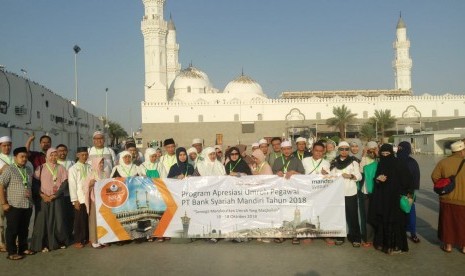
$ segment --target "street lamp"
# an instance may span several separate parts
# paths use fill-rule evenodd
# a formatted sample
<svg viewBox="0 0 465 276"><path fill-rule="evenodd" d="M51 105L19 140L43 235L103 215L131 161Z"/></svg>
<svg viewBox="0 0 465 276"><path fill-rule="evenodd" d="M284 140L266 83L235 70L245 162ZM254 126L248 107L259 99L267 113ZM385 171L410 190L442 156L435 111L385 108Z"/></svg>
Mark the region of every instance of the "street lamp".
<svg viewBox="0 0 465 276"><path fill-rule="evenodd" d="M75 55L74 54L75 59L74 60L75 78L75 106L78 106L78 88L77 71L77 55L81 50L81 48L77 45L76 44L73 48Z"/></svg>
<svg viewBox="0 0 465 276"><path fill-rule="evenodd" d="M105 91L105 125L104 127L108 129L109 128L108 117L108 99L107 101L108 91L110 89L106 88Z"/></svg>

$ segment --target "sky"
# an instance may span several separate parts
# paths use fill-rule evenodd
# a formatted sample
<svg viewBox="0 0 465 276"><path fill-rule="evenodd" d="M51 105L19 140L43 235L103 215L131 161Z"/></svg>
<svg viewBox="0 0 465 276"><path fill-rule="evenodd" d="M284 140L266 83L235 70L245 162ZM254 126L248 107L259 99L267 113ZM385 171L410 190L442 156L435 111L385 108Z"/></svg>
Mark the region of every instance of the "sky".
<svg viewBox="0 0 465 276"><path fill-rule="evenodd" d="M366 89L394 89L394 75L392 67L394 52L392 45L400 12L407 26L407 33L411 43L410 53L413 60L412 83L414 94L465 94L465 1L405 0L376 1L370 0L287 0L166 0L165 18L173 17L177 30L177 39L180 46L179 61L185 69L190 63L207 73L214 86L221 90L242 71L260 83L267 95L275 99L284 91ZM105 114L105 89L108 88L109 119L119 123L129 131L140 127L141 119L140 104L144 96L144 71L143 38L139 27L144 12L142 0L59 1L0 0L0 63L9 71L20 74L21 69L27 70L27 77L49 88L56 93L71 100L75 98L73 46L77 44L82 49L77 58L79 93L79 106L98 116Z"/></svg>

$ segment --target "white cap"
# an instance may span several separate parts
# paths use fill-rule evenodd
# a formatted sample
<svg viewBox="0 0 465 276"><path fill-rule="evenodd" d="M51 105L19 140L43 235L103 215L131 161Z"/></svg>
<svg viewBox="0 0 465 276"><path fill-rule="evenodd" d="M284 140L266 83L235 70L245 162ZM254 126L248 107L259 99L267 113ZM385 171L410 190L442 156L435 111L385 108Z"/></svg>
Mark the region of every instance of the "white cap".
<svg viewBox="0 0 465 276"><path fill-rule="evenodd" d="M257 147L259 147L259 143L252 143L252 148Z"/></svg>
<svg viewBox="0 0 465 276"><path fill-rule="evenodd" d="M196 153L197 154L198 153L196 148L194 147L192 147L187 150L187 154Z"/></svg>
<svg viewBox="0 0 465 276"><path fill-rule="evenodd" d="M457 141L452 144L451 145L451 151L453 152L457 152L462 150L465 149L465 143L462 141Z"/></svg>
<svg viewBox="0 0 465 276"><path fill-rule="evenodd" d="M261 145L261 144L265 144L268 145L268 141L265 139L260 139L258 143Z"/></svg>
<svg viewBox="0 0 465 276"><path fill-rule="evenodd" d="M0 144L3 143L8 142L12 142L11 138L8 136L4 136L0 138Z"/></svg>
<svg viewBox="0 0 465 276"><path fill-rule="evenodd" d="M281 144L281 148L288 147L292 147L292 143L289 141L283 141Z"/></svg>
<svg viewBox="0 0 465 276"><path fill-rule="evenodd" d="M338 146L339 147L350 147L348 142L344 141L341 141Z"/></svg>
<svg viewBox="0 0 465 276"><path fill-rule="evenodd" d="M192 140L192 145L197 144L203 144L203 143L202 139L198 138L196 138Z"/></svg>
<svg viewBox="0 0 465 276"><path fill-rule="evenodd" d="M105 136L104 135L104 133L100 131L96 131L94 132L92 137L94 138L99 135Z"/></svg>
<svg viewBox="0 0 465 276"><path fill-rule="evenodd" d="M378 147L378 145L375 141L371 141L367 143L367 148L370 149L374 149Z"/></svg>
<svg viewBox="0 0 465 276"><path fill-rule="evenodd" d="M299 137L296 139L296 143L303 142L305 142L306 144L307 140L303 137Z"/></svg>

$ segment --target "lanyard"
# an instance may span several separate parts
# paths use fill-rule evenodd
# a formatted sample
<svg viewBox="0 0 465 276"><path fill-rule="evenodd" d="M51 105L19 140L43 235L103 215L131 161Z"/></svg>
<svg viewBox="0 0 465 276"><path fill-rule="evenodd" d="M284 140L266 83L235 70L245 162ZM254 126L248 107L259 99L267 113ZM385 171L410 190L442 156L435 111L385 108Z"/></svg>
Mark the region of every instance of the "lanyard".
<svg viewBox="0 0 465 276"><path fill-rule="evenodd" d="M105 148L104 146L101 150L101 151L99 154L99 149L95 148L97 155L101 154L100 155L100 157L104 158L103 157Z"/></svg>
<svg viewBox="0 0 465 276"><path fill-rule="evenodd" d="M131 164L131 166L128 172L124 167L125 166L121 166L121 167L123 171L126 175L127 177L131 176L130 174L132 170L134 164Z"/></svg>
<svg viewBox="0 0 465 276"><path fill-rule="evenodd" d="M82 180L83 178L84 180L87 176L87 169L85 164L79 163L81 168L81 172L83 176Z"/></svg>
<svg viewBox="0 0 465 276"><path fill-rule="evenodd" d="M18 170L22 178L23 182L24 185L27 190L28 180L28 176L25 168L22 168L18 167L16 163L14 165Z"/></svg>
<svg viewBox="0 0 465 276"><path fill-rule="evenodd" d="M1 155L0 153L0 159L6 163L6 164L11 165L13 162L13 158L2 153Z"/></svg>
<svg viewBox="0 0 465 276"><path fill-rule="evenodd" d="M278 154L280 155L278 156L276 153L274 153L275 159L277 159L279 157L282 157L282 153Z"/></svg>
<svg viewBox="0 0 465 276"><path fill-rule="evenodd" d="M259 172L261 171L265 163L266 162L262 162L262 163L259 168L256 168L256 171Z"/></svg>
<svg viewBox="0 0 465 276"><path fill-rule="evenodd" d="M297 150L297 156L301 161L303 159L304 155L303 153L301 156Z"/></svg>
<svg viewBox="0 0 465 276"><path fill-rule="evenodd" d="M283 172L286 173L287 173L287 170L291 160L290 159L286 162L288 163L285 163L284 158L285 157L281 156L283 165Z"/></svg>
<svg viewBox="0 0 465 276"><path fill-rule="evenodd" d="M308 174L312 174L315 170L318 175L320 173L317 170L321 164L323 159L322 157L315 168L315 163L313 157L311 159L313 167L313 170Z"/></svg>
<svg viewBox="0 0 465 276"><path fill-rule="evenodd" d="M231 162L229 165L230 172L234 172L234 170L238 164L241 160L241 158L239 158L235 165L233 165L235 166L231 168Z"/></svg>
<svg viewBox="0 0 465 276"><path fill-rule="evenodd" d="M48 164L47 162L46 164L45 164L50 173L52 174L53 178L54 185L56 185L57 177L57 164L53 170L52 170Z"/></svg>

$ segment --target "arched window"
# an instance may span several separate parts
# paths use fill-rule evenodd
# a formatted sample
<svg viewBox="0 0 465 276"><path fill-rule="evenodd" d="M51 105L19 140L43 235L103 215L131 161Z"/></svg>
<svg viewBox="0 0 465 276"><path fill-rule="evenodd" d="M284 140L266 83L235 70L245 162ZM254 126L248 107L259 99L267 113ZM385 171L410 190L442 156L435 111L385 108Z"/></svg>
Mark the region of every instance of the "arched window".
<svg viewBox="0 0 465 276"><path fill-rule="evenodd" d="M198 117L198 121L201 122L203 122L203 115L199 115Z"/></svg>
<svg viewBox="0 0 465 276"><path fill-rule="evenodd" d="M257 116L257 120L260 121L264 120L263 119L263 114L258 114Z"/></svg>
<svg viewBox="0 0 465 276"><path fill-rule="evenodd" d="M190 93L191 93L191 86L188 86L187 88L187 92Z"/></svg>

